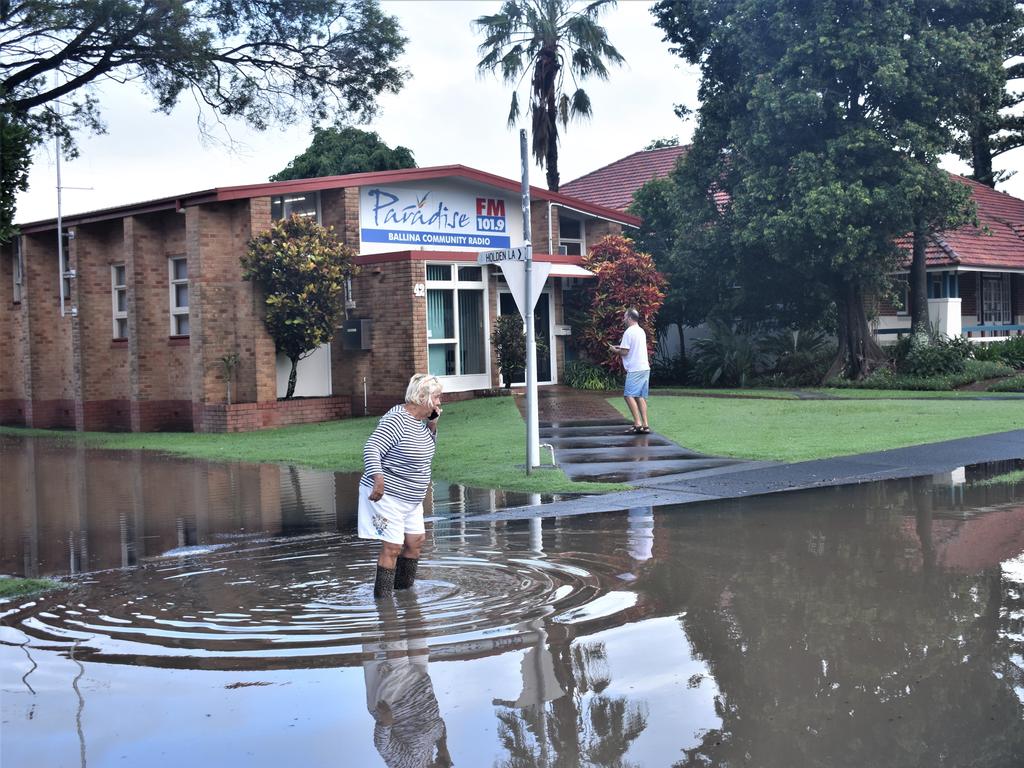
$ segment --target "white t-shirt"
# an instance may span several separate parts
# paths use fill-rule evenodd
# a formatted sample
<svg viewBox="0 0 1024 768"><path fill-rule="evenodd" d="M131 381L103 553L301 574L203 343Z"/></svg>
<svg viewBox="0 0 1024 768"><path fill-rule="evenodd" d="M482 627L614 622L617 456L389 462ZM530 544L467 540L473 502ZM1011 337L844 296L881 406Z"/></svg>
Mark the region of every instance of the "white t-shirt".
<svg viewBox="0 0 1024 768"><path fill-rule="evenodd" d="M646 338L646 334L638 323L626 328L619 346L630 350L623 358L623 365L626 371L629 372L649 370L649 366Z"/></svg>

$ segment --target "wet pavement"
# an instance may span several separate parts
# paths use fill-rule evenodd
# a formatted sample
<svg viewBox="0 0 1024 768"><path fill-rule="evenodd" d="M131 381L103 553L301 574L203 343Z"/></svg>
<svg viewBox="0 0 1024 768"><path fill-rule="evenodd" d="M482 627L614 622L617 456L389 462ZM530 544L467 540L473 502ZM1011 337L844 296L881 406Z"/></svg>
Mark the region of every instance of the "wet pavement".
<svg viewBox="0 0 1024 768"><path fill-rule="evenodd" d="M624 433L630 425L620 417L616 419L593 419L576 421L540 423L540 443L552 446L556 463L569 478L578 481L633 483L646 479L670 475L678 475L724 466L750 465L750 462L728 458L708 456L686 449L655 433L639 435ZM542 459L547 454L542 450Z"/></svg>
<svg viewBox="0 0 1024 768"><path fill-rule="evenodd" d="M434 488L418 584L392 602L374 603L370 583L377 546L354 538L353 477L276 465L218 464L144 453L82 450L39 440L0 440L0 571L25 575L69 575L70 589L0 604L0 763L6 768L80 766L667 766L900 766L1014 766L1024 763L1024 484L984 484L986 478L1022 467L1021 462L965 467L924 477L662 507L634 505L607 514L507 520L473 518L524 503L522 497L450 486Z"/></svg>

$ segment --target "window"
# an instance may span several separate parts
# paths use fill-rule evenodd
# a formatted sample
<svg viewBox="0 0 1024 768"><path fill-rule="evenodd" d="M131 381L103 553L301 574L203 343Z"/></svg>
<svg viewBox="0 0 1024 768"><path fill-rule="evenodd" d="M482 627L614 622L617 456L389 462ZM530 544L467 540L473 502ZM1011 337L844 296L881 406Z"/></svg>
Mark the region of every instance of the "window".
<svg viewBox="0 0 1024 768"><path fill-rule="evenodd" d="M909 280L907 275L899 275L893 279L893 303L895 307L897 315L909 315Z"/></svg>
<svg viewBox="0 0 1024 768"><path fill-rule="evenodd" d="M127 339L128 335L127 291L126 268L124 264L116 264L111 266L112 306L112 331L114 339Z"/></svg>
<svg viewBox="0 0 1024 768"><path fill-rule="evenodd" d="M71 283L70 256L70 241L72 238L70 231L66 230L62 233L59 266L60 277L63 281L63 295L66 301L71 302Z"/></svg>
<svg viewBox="0 0 1024 768"><path fill-rule="evenodd" d="M13 242L12 267L13 277L13 292L12 297L14 303L20 303L22 296L23 274L23 267L21 255L21 241L20 237L14 237Z"/></svg>
<svg viewBox="0 0 1024 768"><path fill-rule="evenodd" d="M559 212L559 252L568 255L583 255L585 251L585 234L583 221L568 217Z"/></svg>
<svg viewBox="0 0 1024 768"><path fill-rule="evenodd" d="M169 259L170 279L170 303L171 323L170 334L176 336L189 336L189 295L187 261L186 257L174 257Z"/></svg>
<svg viewBox="0 0 1024 768"><path fill-rule="evenodd" d="M271 198L271 212L273 221L289 218L293 215L298 215L304 217L313 217L318 223L320 219L320 201L318 192L307 192L275 197Z"/></svg>
<svg viewBox="0 0 1024 768"><path fill-rule="evenodd" d="M486 341L484 311L484 286L482 269L477 266L457 266L442 264L427 264L426 269L427 287L428 369L430 374L442 376L486 374Z"/></svg>

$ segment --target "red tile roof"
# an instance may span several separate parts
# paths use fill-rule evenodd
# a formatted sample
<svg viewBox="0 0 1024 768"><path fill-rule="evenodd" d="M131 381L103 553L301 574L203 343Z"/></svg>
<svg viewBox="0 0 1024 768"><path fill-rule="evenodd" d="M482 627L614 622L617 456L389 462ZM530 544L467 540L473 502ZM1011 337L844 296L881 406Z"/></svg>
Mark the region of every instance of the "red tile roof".
<svg viewBox="0 0 1024 768"><path fill-rule="evenodd" d="M968 267L992 269L1024 269L1024 201L962 176L951 174L953 178L969 187L977 207L979 226L970 225L938 234L930 238L927 251L928 267ZM604 207L624 210L631 204L634 193L647 181L668 175L688 148L682 146L636 152L561 186L560 193L570 195ZM898 245L909 252L911 243L908 237L898 239Z"/></svg>
<svg viewBox="0 0 1024 768"><path fill-rule="evenodd" d="M1024 201L965 177L951 174L953 179L968 186L977 207L979 226L968 225L931 236L926 255L928 267L968 267L997 269L1024 269ZM910 247L909 238L901 238L899 245L909 251Z"/></svg>
<svg viewBox="0 0 1024 768"><path fill-rule="evenodd" d="M673 146L657 149L639 151L560 186L559 192L602 206L623 211L632 203L634 193L647 181L666 176L673 170L677 161L688 149L684 146Z"/></svg>

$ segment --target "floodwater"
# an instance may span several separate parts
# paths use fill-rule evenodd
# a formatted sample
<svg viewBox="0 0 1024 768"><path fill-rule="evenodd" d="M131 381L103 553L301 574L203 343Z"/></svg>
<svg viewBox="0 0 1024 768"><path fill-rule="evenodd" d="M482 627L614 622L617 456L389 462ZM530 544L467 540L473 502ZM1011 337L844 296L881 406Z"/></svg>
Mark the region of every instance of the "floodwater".
<svg viewBox="0 0 1024 768"><path fill-rule="evenodd" d="M0 439L0 573L37 576L73 574L71 590L0 604L0 765L27 766L573 766L1018 766L1024 764L1024 484L984 486L977 481L1016 466L968 468L942 476L720 502L541 520L473 521L473 514L524 503L523 497L452 487L435 487L418 583L391 603L375 605L370 590L377 547L354 538L354 478L275 465L216 464L147 454L84 450L43 440Z"/></svg>

